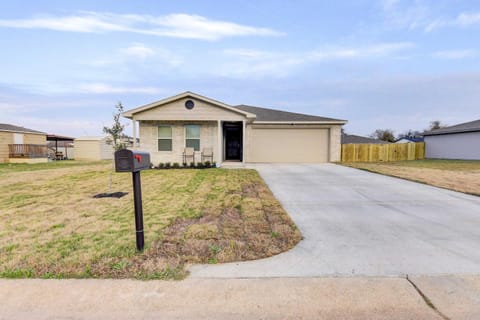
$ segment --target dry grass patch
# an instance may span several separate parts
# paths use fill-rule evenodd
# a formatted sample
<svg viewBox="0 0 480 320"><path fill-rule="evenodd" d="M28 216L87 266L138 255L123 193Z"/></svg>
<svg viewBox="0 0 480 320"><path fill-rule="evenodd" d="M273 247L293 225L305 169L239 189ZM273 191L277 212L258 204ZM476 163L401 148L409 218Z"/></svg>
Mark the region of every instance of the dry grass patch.
<svg viewBox="0 0 480 320"><path fill-rule="evenodd" d="M255 170L227 170L219 169L197 170L150 170L142 173L142 183L146 250L142 253L136 253L131 174L113 174L113 191L126 191L128 195L120 199L110 198L93 199L94 194L108 192L111 163L84 163L70 162L71 165L37 165L30 166L0 165L0 275L4 277L78 277L121 278L132 277L146 279L154 278L169 279L183 278L186 274L185 266L191 263L214 263L263 258L288 250L301 239L300 233Z"/></svg>
<svg viewBox="0 0 480 320"><path fill-rule="evenodd" d="M417 161L381 162L373 163L365 163L361 162L347 163L341 163L344 165L369 171L407 179L457 191L476 195L480 195L480 161L458 160L419 160Z"/></svg>

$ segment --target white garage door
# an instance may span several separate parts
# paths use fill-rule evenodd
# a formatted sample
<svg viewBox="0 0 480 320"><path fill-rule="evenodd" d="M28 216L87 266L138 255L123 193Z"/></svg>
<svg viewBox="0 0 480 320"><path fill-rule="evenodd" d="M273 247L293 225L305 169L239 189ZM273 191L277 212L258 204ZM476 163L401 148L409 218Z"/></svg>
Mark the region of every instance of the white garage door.
<svg viewBox="0 0 480 320"><path fill-rule="evenodd" d="M329 161L328 151L329 149L329 129L282 129L260 128L252 128L251 132L250 147L251 153L249 162L308 162L312 163L325 162Z"/></svg>

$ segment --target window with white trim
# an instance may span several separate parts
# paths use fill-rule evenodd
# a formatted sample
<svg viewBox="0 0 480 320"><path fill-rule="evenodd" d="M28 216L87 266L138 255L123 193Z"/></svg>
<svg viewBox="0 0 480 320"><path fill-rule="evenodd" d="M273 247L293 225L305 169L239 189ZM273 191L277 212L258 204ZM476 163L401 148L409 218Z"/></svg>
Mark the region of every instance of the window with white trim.
<svg viewBox="0 0 480 320"><path fill-rule="evenodd" d="M168 125L159 125L158 128L158 151L172 151L172 126Z"/></svg>
<svg viewBox="0 0 480 320"><path fill-rule="evenodd" d="M200 151L200 125L185 125L185 139L186 137L185 143L185 147L189 147L194 148L195 151Z"/></svg>

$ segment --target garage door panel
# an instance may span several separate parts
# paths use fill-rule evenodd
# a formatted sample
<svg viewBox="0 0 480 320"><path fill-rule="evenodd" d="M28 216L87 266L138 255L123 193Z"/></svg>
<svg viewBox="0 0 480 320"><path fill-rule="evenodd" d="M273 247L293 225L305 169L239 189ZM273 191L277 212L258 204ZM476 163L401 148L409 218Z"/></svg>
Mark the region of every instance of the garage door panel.
<svg viewBox="0 0 480 320"><path fill-rule="evenodd" d="M256 128L252 129L251 146L251 162L312 162L316 163L321 162L328 162L328 151L329 147L328 142L329 133L328 129L270 129Z"/></svg>

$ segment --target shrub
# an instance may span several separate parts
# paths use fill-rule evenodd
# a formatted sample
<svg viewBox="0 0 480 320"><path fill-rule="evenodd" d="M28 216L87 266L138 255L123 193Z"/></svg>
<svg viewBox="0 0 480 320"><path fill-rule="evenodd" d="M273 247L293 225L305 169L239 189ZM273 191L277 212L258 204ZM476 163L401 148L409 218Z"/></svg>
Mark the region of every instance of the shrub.
<svg viewBox="0 0 480 320"><path fill-rule="evenodd" d="M211 166L211 162L210 161L206 161L205 163L205 167L210 168Z"/></svg>
<svg viewBox="0 0 480 320"><path fill-rule="evenodd" d="M174 162L176 163L173 163L173 168L179 168L180 166L178 162Z"/></svg>
<svg viewBox="0 0 480 320"><path fill-rule="evenodd" d="M191 168L195 167L195 163L194 162L190 162L190 166Z"/></svg>
<svg viewBox="0 0 480 320"><path fill-rule="evenodd" d="M171 167L171 163L170 162L166 162L165 164L165 168L167 168L167 169Z"/></svg>
<svg viewBox="0 0 480 320"><path fill-rule="evenodd" d="M215 162L213 162L212 165L212 167L216 168L217 167L217 163Z"/></svg>
<svg viewBox="0 0 480 320"><path fill-rule="evenodd" d="M204 163L202 162L198 162L197 164L197 168L204 168Z"/></svg>
<svg viewBox="0 0 480 320"><path fill-rule="evenodd" d="M163 167L164 169L165 164L162 162L161 161L158 165L158 168L162 169Z"/></svg>
<svg viewBox="0 0 480 320"><path fill-rule="evenodd" d="M187 167L187 163L185 162L183 162L182 165L183 167Z"/></svg>

